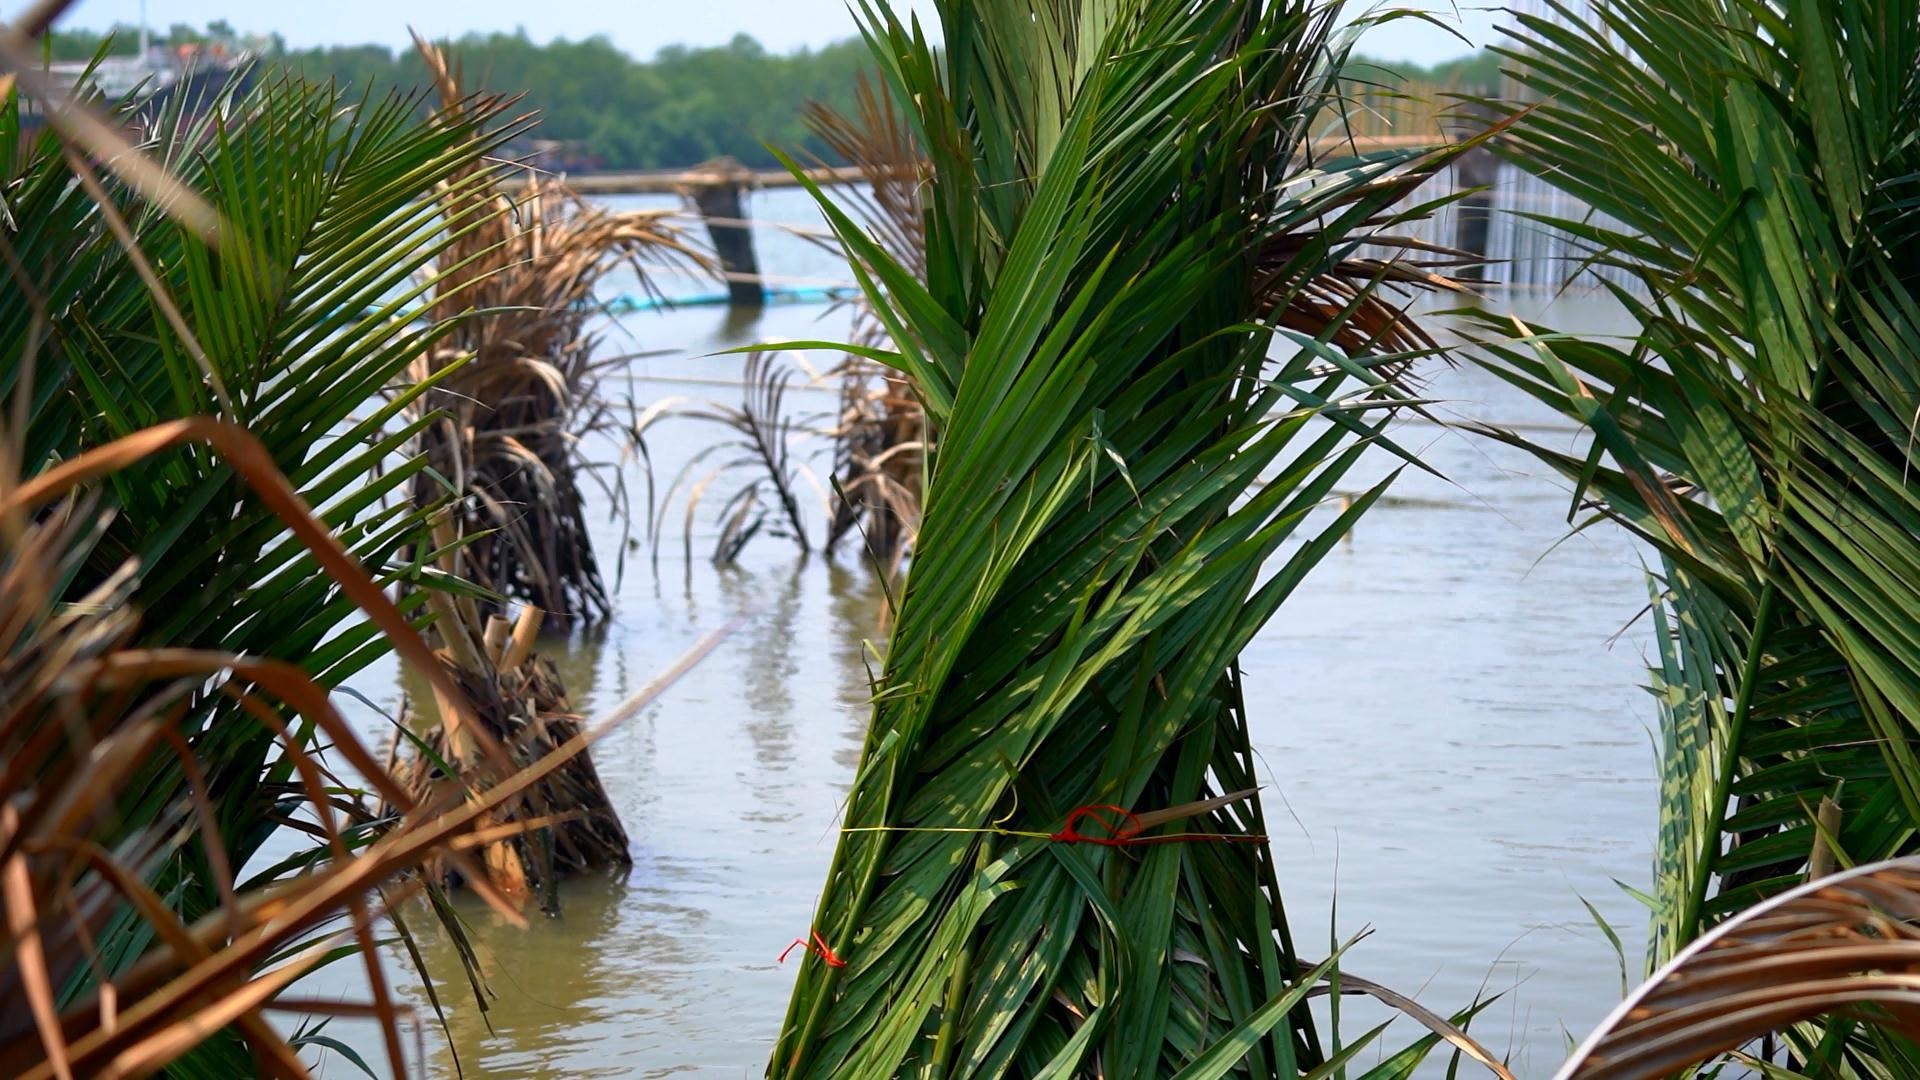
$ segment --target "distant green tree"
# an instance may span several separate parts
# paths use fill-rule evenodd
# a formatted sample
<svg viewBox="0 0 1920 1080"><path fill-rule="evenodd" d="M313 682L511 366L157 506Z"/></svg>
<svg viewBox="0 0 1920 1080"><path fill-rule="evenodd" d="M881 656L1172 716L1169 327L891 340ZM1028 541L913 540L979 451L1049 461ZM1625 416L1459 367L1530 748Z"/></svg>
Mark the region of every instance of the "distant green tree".
<svg viewBox="0 0 1920 1080"><path fill-rule="evenodd" d="M1343 67L1343 74L1352 80L1377 85L1397 86L1401 82L1434 86L1463 93L1492 94L1499 89L1501 78L1500 70L1502 59L1495 53L1483 49L1469 55L1431 65L1385 60L1356 55Z"/></svg>
<svg viewBox="0 0 1920 1080"><path fill-rule="evenodd" d="M636 61L603 36L538 44L522 32L467 36L453 43L464 83L478 91L523 95L523 107L541 113L540 137L577 143L609 169L679 168L726 154L756 168L778 167L769 145L787 152L826 153L800 121L800 105L815 98L846 106L858 74L867 64L865 51L852 41L786 55L773 54L744 33L719 48L666 47L649 62ZM314 78L328 78L379 92L425 86L426 70L410 50L395 52L379 46L332 47L291 51L280 61Z"/></svg>
<svg viewBox="0 0 1920 1080"><path fill-rule="evenodd" d="M470 34L452 43L464 85L481 92L521 96L521 108L541 114L537 137L573 143L608 169L682 168L725 154L756 168L779 167L769 145L784 152L830 156L800 120L801 105L815 99L848 109L858 74L871 66L866 49L855 40L787 54L772 53L750 35L740 34L721 47L665 47L650 61L635 60L605 36L537 43L521 27L510 33ZM430 78L415 51L372 44L289 49L276 33L260 49L264 62L289 68L317 81L332 80L358 94L426 90ZM92 58L109 34L81 29L55 32L51 44L55 60ZM201 30L179 23L155 40L174 46L241 37L222 19ZM115 27L112 51L131 55L139 36L134 28Z"/></svg>
<svg viewBox="0 0 1920 1080"><path fill-rule="evenodd" d="M57 32L50 36L47 45L51 59L58 61L72 61L89 60L100 54L103 44L109 45L108 55L134 55L138 49L138 28L117 25L105 32L84 29Z"/></svg>

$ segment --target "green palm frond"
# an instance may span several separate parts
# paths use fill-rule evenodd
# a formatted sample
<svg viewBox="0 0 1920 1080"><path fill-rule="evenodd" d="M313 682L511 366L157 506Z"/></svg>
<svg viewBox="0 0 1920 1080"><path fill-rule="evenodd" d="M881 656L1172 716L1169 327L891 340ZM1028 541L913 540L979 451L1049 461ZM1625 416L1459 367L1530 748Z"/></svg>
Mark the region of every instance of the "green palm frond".
<svg viewBox="0 0 1920 1080"><path fill-rule="evenodd" d="M223 224L209 237L110 177L75 183L86 163L50 132L28 133L17 98L0 110L0 180L7 213L0 234L12 287L0 292L0 390L8 466L29 480L60 462L163 422L215 414L242 423L316 516L383 585L422 575L406 553L425 549L425 515L402 497L423 463L404 451L421 424L406 409L425 386L386 396L404 368L450 329L409 318L426 286L417 280L471 225L445 219L427 194L437 182L465 175L517 127L502 123L491 142L428 117L417 99L352 100L337 90L276 77L232 98L208 118L164 114L144 146L206 200ZM118 601L143 614L136 643L293 663L329 689L391 647L276 513L251 496L228 463L202 447L137 462L102 481L102 528L85 533L53 595L76 601L133 571ZM209 832L227 845L216 858L192 832L170 830L147 883L188 924L222 905L221 867L243 867L301 801L293 756L278 748L274 732L246 715L243 698L208 682L170 704L214 799ZM193 787L178 757L160 755L118 789L117 828L131 837L178 816ZM123 908L99 932L110 978L140 959L152 932ZM216 1040L179 1067L220 1069L249 1059L233 1040ZM97 970L88 967L60 989L64 1005L89 992ZM310 724L293 733L309 749L322 740ZM130 248L152 269L154 281L143 281Z"/></svg>
<svg viewBox="0 0 1920 1080"><path fill-rule="evenodd" d="M824 945L806 958L770 1068L772 1076L1081 1076L1265 1076L1309 1074L1325 1057L1303 1006L1309 975L1288 934L1255 778L1236 656L1379 490L1341 513L1319 511L1400 398L1380 371L1403 362L1413 332L1363 279L1350 293L1332 278L1376 228L1401 221L1392 204L1448 159L1399 153L1308 167L1306 138L1333 101L1345 40L1331 6L1210 0L950 2L941 4L942 49L876 5L863 6L872 49L926 156L924 276L822 199L931 429L922 520L842 837L813 928ZM1145 812L1179 807L1184 842L1116 847L1062 841L1072 810L1099 803Z"/></svg>
<svg viewBox="0 0 1920 1080"><path fill-rule="evenodd" d="M1550 17L1524 17L1508 55L1513 75L1539 102L1502 146L1516 163L1588 202L1596 217L1547 222L1592 246L1597 263L1630 273L1642 287L1615 291L1638 326L1629 346L1574 340L1493 319L1492 369L1593 432L1589 453L1528 448L1577 482L1576 501L1624 523L1658 550L1664 566L1655 590L1656 680L1666 747L1651 959L1658 965L1724 917L1803 882L1819 833L1815 812L1825 796L1841 808L1835 847L1842 863L1878 861L1913 851L1920 814L1920 633L1920 498L1912 483L1920 384L1920 7L1911 0L1603 0L1590 21L1556 5Z"/></svg>

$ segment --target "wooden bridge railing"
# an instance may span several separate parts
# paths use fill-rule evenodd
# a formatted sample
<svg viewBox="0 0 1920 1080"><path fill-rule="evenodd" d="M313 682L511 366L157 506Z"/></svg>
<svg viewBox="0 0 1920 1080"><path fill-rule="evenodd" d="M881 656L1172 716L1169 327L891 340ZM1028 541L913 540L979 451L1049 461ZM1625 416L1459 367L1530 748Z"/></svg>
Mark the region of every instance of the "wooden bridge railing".
<svg viewBox="0 0 1920 1080"><path fill-rule="evenodd" d="M801 186L795 176L786 170L730 170L698 169L682 170L569 174L567 184L582 195L679 194L716 186L738 186L750 189L769 189ZM1350 140L1343 136L1322 138L1315 143L1316 151L1327 156L1350 148L1356 152L1440 146L1441 136L1357 135ZM823 187L860 182L863 176L857 167L830 167L805 170L806 178Z"/></svg>
<svg viewBox="0 0 1920 1080"><path fill-rule="evenodd" d="M800 186L800 178L787 171L754 171L727 159L689 170L582 174L568 176L567 183L574 191L587 196L674 194L688 198L703 218L728 287L732 307L757 308L766 301L766 280L759 271L743 194L751 190ZM1315 152L1322 156L1440 146L1446 139L1436 130L1430 135L1370 134L1351 131L1325 137L1314 144ZM805 171L806 180L823 187L863 182L863 173L856 167L824 167Z"/></svg>

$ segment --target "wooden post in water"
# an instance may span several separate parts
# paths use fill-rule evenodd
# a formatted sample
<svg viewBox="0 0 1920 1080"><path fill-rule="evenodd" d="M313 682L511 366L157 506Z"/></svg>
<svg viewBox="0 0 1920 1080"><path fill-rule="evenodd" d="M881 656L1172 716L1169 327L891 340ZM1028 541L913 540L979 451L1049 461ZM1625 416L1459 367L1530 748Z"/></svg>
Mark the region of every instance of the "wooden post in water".
<svg viewBox="0 0 1920 1080"><path fill-rule="evenodd" d="M1484 145L1465 152L1453 165L1457 189L1480 189L1460 200L1457 211L1455 247L1479 259L1485 260L1489 247L1489 236L1493 207L1492 186L1497 178L1498 160ZM1485 280L1487 268L1483 265L1470 268L1471 278Z"/></svg>
<svg viewBox="0 0 1920 1080"><path fill-rule="evenodd" d="M1456 231L1454 247L1484 261L1488 253L1494 200L1492 186L1497 182L1499 162L1490 148L1482 144L1456 159L1452 167L1456 190L1480 189L1457 203ZM1477 134L1498 120L1498 113L1487 107L1470 103L1462 106L1449 125L1453 138L1464 139ZM1459 276L1472 280L1486 280L1488 268L1484 264L1470 268Z"/></svg>
<svg viewBox="0 0 1920 1080"><path fill-rule="evenodd" d="M705 221L712 244L727 280L730 305L735 308L761 308L765 302L764 284L761 280L743 196L753 179L753 173L733 158L719 158L692 170L684 190Z"/></svg>

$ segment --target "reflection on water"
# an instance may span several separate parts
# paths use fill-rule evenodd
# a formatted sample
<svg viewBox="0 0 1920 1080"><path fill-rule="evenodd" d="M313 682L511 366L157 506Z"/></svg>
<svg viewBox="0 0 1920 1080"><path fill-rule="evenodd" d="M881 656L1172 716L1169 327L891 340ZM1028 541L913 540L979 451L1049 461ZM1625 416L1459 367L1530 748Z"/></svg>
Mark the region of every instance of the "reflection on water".
<svg viewBox="0 0 1920 1080"><path fill-rule="evenodd" d="M441 993L450 1000L447 1025L453 1044L460 1048L460 1067L468 1077L517 1077L539 1075L549 1062L565 1059L583 1033L631 1014L633 1002L651 997L640 989L671 964L684 965L689 958L679 936L663 934L659 923L631 917L637 908L625 883L597 877L569 882L564 892L564 918L545 921L534 933L517 933L487 908L466 901L457 905L469 928L479 976L498 997L490 1015L470 1006L472 994L463 984L443 985L461 972L460 954L449 932L423 912L408 922L426 965L443 979ZM569 1076L621 1075L616 1067L571 1066ZM435 1047L435 1070L453 1073L452 1052L443 1044ZM422 997L417 981L401 988Z"/></svg>
<svg viewBox="0 0 1920 1080"><path fill-rule="evenodd" d="M553 663L575 710L590 714L598 703L595 694L602 657L607 649L609 635L606 626L590 627L563 638L542 636L536 645L536 652Z"/></svg>
<svg viewBox="0 0 1920 1080"><path fill-rule="evenodd" d="M734 347L759 343L762 339L757 332L765 309L737 309L729 307L721 307L718 328L712 332L709 341L712 347Z"/></svg>
<svg viewBox="0 0 1920 1080"><path fill-rule="evenodd" d="M787 771L792 752L794 699L791 687L802 661L797 654L802 647L795 637L802 577L797 568L784 574L774 570L764 582L757 573L729 566L718 572L719 592L734 610L749 610L758 602L757 616L742 632L746 665L739 673L752 717L743 726L751 742L758 774L749 789L759 808L753 819L774 824L791 820L792 814L771 783L775 775Z"/></svg>
<svg viewBox="0 0 1920 1080"><path fill-rule="evenodd" d="M836 562L828 565L827 578L835 620L849 632L829 644L836 664L842 675L836 686L840 703L854 716L862 718L868 715L872 691L880 673L885 626L891 601L888 582L863 559L852 569ZM857 769L866 734L866 724L862 722L849 726L843 747L834 760L850 775Z"/></svg>
<svg viewBox="0 0 1920 1080"><path fill-rule="evenodd" d="M1335 549L1244 654L1252 737L1261 759L1288 911L1302 940L1326 942L1371 925L1377 932L1352 955L1352 969L1451 1013L1489 986L1510 992L1474 1026L1498 1052L1512 1046L1522 1076L1542 1076L1618 995L1618 961L1580 902L1590 899L1636 953L1645 914L1613 884L1646 882L1656 800L1643 681L1644 629L1614 637L1646 601L1638 551L1617 534L1595 529L1567 542L1565 488L1524 455L1429 425L1408 424L1398 437L1445 476L1407 471L1349 544ZM756 1075L777 1033L794 972L774 959L809 926L865 731L871 641L883 635L884 589L853 550L805 560L776 540L758 540L734 569L709 566L713 523L697 516L684 560L677 507L656 565L647 551L629 555L610 627L542 648L558 662L578 709L602 714L672 664L701 636L744 613L740 630L642 714L595 748L595 761L635 846L628 878L569 883L560 916L519 932L465 907L494 995L484 1021L439 931L418 925L469 1077ZM845 330L816 308L769 307L749 329L708 308L631 316L621 326L638 348L682 350L632 361L628 385L641 403L678 392L737 400L737 392L698 383L739 377L743 357L706 355L741 339L833 339ZM1429 389L1440 413L1512 421L1547 421L1497 379L1468 368L1436 373ZM668 482L717 432L710 426L669 420L648 439L654 475ZM823 252L766 229L761 254L769 272L832 277ZM1617 326L1612 313L1578 297L1525 317L1585 332ZM759 220L806 223L804 195L767 193L755 205ZM390 707L400 686L391 665L360 675L355 686ZM313 980L319 993L358 994L345 967ZM595 525L603 560L621 541L620 523ZM430 1033L434 1075L453 1075L445 1046ZM1367 483L1395 464L1380 456L1345 486ZM370 709L340 703L369 732L385 724ZM730 493L717 481L705 504L718 507ZM406 990L425 1008L417 979Z"/></svg>

